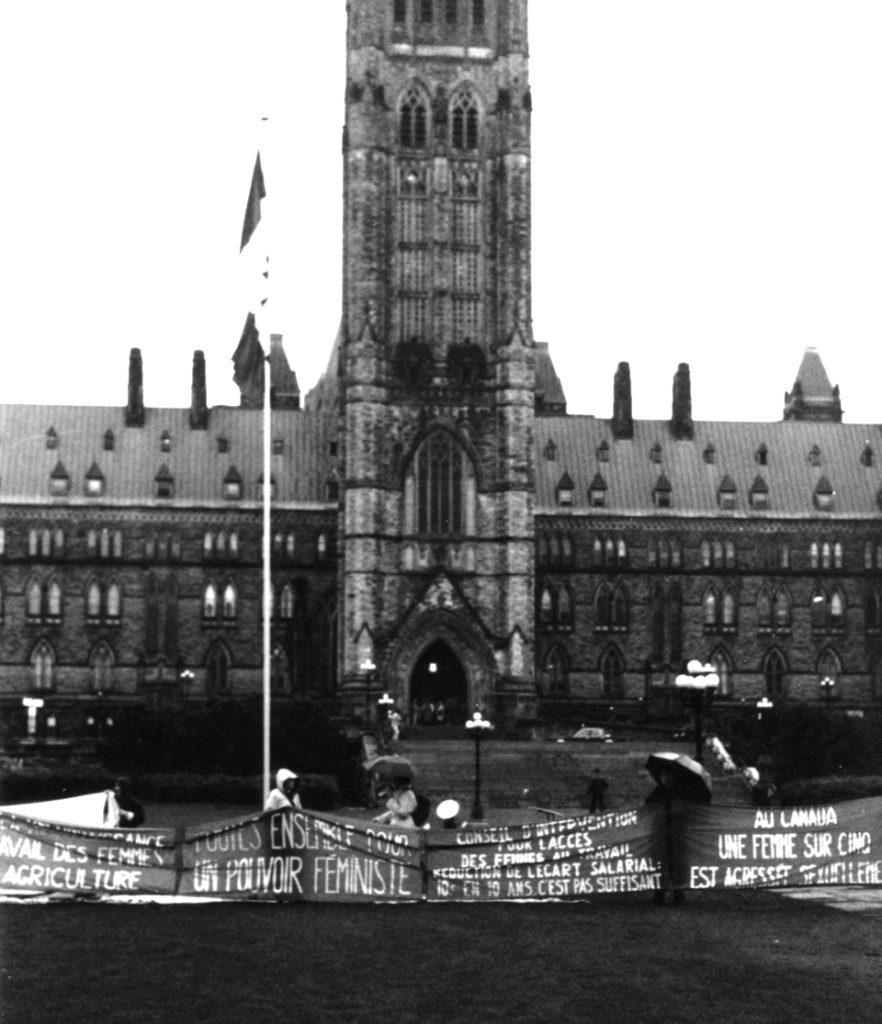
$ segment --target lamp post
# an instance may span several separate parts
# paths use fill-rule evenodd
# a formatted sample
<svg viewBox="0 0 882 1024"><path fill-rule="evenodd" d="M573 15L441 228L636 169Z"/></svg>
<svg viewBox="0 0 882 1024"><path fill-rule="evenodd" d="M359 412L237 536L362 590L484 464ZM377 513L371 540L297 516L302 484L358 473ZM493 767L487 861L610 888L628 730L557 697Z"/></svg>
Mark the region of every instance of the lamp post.
<svg viewBox="0 0 882 1024"><path fill-rule="evenodd" d="M686 673L676 676L675 683L685 707L692 711L695 724L695 759L700 765L703 761L703 747L702 720L705 709L710 705L720 681L713 665L706 665L694 658L687 665Z"/></svg>
<svg viewBox="0 0 882 1024"><path fill-rule="evenodd" d="M481 741L493 727L491 723L483 717L480 711L475 711L472 716L466 723L466 727L474 738L475 742L475 773L474 796L471 815L472 820L480 821L484 819L484 814L481 799L480 752Z"/></svg>
<svg viewBox="0 0 882 1024"><path fill-rule="evenodd" d="M388 748L390 744L391 734L389 717L395 700L386 692L377 700L378 712L378 728L379 734L385 746Z"/></svg>
<svg viewBox="0 0 882 1024"><path fill-rule="evenodd" d="M769 698L764 696L756 703L758 721L761 722L763 717L763 711L770 710L774 707L774 703Z"/></svg>
<svg viewBox="0 0 882 1024"><path fill-rule="evenodd" d="M366 722L370 723L371 713L371 690L376 671L376 666L369 656L360 665L361 671L365 673L366 681L365 704L365 714Z"/></svg>
<svg viewBox="0 0 882 1024"><path fill-rule="evenodd" d="M834 691L836 684L835 679L829 676L825 676L819 683L823 697L828 709L834 700Z"/></svg>

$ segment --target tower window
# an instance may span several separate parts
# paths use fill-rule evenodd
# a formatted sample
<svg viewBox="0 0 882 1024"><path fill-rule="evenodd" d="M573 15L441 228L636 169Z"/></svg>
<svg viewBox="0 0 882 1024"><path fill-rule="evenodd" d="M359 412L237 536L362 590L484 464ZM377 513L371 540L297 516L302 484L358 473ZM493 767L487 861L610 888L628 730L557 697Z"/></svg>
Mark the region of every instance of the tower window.
<svg viewBox="0 0 882 1024"><path fill-rule="evenodd" d="M461 534L469 529L470 519L466 502L473 500L474 483L471 462L463 449L447 431L437 429L419 448L414 458L409 485L413 487L416 532L434 534Z"/></svg>
<svg viewBox="0 0 882 1024"><path fill-rule="evenodd" d="M466 90L459 92L453 100L451 122L451 142L453 149L461 151L469 151L476 150L478 146L478 114L477 105L473 97Z"/></svg>
<svg viewBox="0 0 882 1024"><path fill-rule="evenodd" d="M406 0L394 0L393 7L393 20L396 25L404 25L406 21Z"/></svg>
<svg viewBox="0 0 882 1024"><path fill-rule="evenodd" d="M472 5L472 18L473 26L477 28L483 28L485 23L485 7L484 0L473 0Z"/></svg>
<svg viewBox="0 0 882 1024"><path fill-rule="evenodd" d="M433 20L433 0L420 0L420 21L424 24L430 24Z"/></svg>
<svg viewBox="0 0 882 1024"><path fill-rule="evenodd" d="M445 20L448 25L455 25L457 22L457 0L445 0Z"/></svg>
<svg viewBox="0 0 882 1024"><path fill-rule="evenodd" d="M427 106L425 100L415 89L411 89L406 94L399 109L399 140L402 147L408 149L424 149L427 141Z"/></svg>

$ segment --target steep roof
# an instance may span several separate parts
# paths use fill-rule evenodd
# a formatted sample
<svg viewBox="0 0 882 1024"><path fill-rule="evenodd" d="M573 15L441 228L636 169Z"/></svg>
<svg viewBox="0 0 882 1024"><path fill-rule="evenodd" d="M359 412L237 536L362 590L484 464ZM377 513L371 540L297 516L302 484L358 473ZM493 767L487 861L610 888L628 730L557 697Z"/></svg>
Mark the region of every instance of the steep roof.
<svg viewBox="0 0 882 1024"><path fill-rule="evenodd" d="M263 435L262 410L217 406L209 411L208 430L190 429L188 409L147 408L143 427L126 427L123 407L0 405L0 503L44 503L50 499L50 476L61 462L70 480L68 503L154 505L156 477L165 466L174 482L174 504L236 506L224 497L224 481L234 469L242 478L242 505L261 502ZM288 410L273 410L271 436L282 452L271 456L271 474L275 481L274 505L326 505L326 485L336 470L336 459L330 454L336 420L322 413ZM97 468L106 483L101 498L86 497L85 480ZM108 431L112 434L113 450L105 448ZM46 447L50 429L56 435Z"/></svg>
<svg viewBox="0 0 882 1024"><path fill-rule="evenodd" d="M573 511L589 509L589 487L599 472L607 486L604 507L591 509L592 514L681 515L766 515L770 517L856 517L882 520L879 497L882 486L882 427L829 422L789 421L769 423L696 421L692 440L675 440L668 421L635 420L633 440L615 439L610 421L589 416L536 417L536 513L571 513L558 508L556 490L562 475L567 472L574 482ZM759 477L767 487L768 513L752 511L748 496ZM656 509L652 495L662 475L671 483L670 509ZM832 511L818 512L815 495L824 490L825 478L833 490ZM735 509L721 513L719 495L721 489L730 494L734 483Z"/></svg>

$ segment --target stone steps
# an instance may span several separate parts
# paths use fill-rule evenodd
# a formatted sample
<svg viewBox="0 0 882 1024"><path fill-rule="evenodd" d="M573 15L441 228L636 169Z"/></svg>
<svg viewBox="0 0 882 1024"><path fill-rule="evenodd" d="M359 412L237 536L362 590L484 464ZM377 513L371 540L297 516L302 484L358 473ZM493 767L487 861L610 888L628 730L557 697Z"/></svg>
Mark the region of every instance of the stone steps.
<svg viewBox="0 0 882 1024"><path fill-rule="evenodd" d="M541 741L515 741L488 739L481 743L481 797L485 808L541 807L552 810L576 811L588 807L587 786L590 777L597 768L609 783L607 809L633 807L642 803L655 785L644 764L652 746L621 744L560 743ZM474 794L475 768L475 743L467 739L429 739L406 736L397 744L396 752L409 759L415 767L415 787L436 802L446 798L457 799L466 810L471 807ZM749 791L740 776L721 776L710 763L708 768L714 777L714 803L743 805L751 803Z"/></svg>

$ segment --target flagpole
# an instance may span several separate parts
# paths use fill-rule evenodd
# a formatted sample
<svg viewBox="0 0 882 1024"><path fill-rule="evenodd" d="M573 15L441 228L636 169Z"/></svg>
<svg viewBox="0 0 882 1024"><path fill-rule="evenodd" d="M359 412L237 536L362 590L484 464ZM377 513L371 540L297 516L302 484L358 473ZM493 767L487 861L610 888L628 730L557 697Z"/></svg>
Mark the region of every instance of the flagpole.
<svg viewBox="0 0 882 1024"><path fill-rule="evenodd" d="M270 358L267 354L264 358L263 417L263 533L262 540L263 612L263 800L270 791L271 686L271 654L270 647L271 635L270 631L272 606L271 567L271 494L272 490L271 473L271 400L271 373Z"/></svg>

